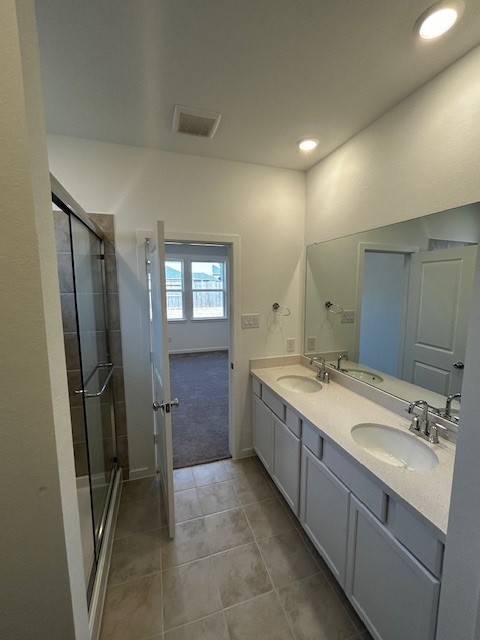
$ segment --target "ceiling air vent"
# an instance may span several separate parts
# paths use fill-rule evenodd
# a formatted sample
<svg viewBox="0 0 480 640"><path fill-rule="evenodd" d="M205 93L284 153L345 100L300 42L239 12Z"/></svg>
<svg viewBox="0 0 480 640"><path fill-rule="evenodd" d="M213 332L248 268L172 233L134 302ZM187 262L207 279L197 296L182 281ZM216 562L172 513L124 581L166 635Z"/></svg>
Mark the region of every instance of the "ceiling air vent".
<svg viewBox="0 0 480 640"><path fill-rule="evenodd" d="M173 121L173 132L180 133L193 136L212 139L217 130L221 117L220 113L208 111L176 105L174 110Z"/></svg>

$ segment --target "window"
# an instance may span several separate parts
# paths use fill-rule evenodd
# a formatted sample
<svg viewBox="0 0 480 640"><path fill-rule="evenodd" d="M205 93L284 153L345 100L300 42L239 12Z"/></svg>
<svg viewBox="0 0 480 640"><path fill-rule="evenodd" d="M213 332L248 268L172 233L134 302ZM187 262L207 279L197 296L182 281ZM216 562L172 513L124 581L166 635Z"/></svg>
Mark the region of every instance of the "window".
<svg viewBox="0 0 480 640"><path fill-rule="evenodd" d="M191 265L192 275L192 315L193 319L203 319L226 318L226 313L225 266L225 261L192 261Z"/></svg>
<svg viewBox="0 0 480 640"><path fill-rule="evenodd" d="M184 268L183 261L179 260L168 261L168 259L165 263L167 310L167 320L180 320L184 319Z"/></svg>

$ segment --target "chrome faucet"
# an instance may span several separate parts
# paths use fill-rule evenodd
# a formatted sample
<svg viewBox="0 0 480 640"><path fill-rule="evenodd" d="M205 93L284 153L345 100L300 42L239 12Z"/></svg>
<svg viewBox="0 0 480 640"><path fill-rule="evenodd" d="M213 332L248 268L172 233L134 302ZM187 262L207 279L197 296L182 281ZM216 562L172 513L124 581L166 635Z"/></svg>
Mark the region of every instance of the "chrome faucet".
<svg viewBox="0 0 480 640"><path fill-rule="evenodd" d="M461 397L461 393L453 393L448 396L446 400L445 410L444 413L444 417L448 419L451 419L451 405L453 400L456 399L460 399Z"/></svg>
<svg viewBox="0 0 480 640"><path fill-rule="evenodd" d="M408 414L413 414L412 420L409 429L411 431L420 437L427 440L433 444L438 444L438 430L443 430L447 431L448 429L444 426L428 419L428 410L437 412L439 411L429 406L426 400L417 400L410 404L407 410ZM421 407L421 413L417 415L413 413L415 408Z"/></svg>
<svg viewBox="0 0 480 640"><path fill-rule="evenodd" d="M345 361L348 361L348 354L344 354L340 356L339 355L337 362L337 367L338 371L341 371L341 363L342 359L345 359Z"/></svg>
<svg viewBox="0 0 480 640"><path fill-rule="evenodd" d="M428 416L429 406L426 400L417 400L410 404L407 410L408 413L413 415L412 421L410 426L410 430L425 436L427 435L428 427ZM413 414L413 409L420 406L422 410L420 415Z"/></svg>
<svg viewBox="0 0 480 640"><path fill-rule="evenodd" d="M330 383L329 374L326 370L326 365L324 357L313 357L310 361L310 366L313 364L319 365L318 368L316 378L326 383Z"/></svg>

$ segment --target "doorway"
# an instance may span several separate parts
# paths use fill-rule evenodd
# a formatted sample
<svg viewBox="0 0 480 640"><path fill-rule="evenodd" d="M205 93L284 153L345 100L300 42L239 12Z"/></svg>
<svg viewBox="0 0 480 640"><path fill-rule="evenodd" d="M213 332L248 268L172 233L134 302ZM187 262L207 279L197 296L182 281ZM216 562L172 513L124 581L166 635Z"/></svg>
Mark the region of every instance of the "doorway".
<svg viewBox="0 0 480 640"><path fill-rule="evenodd" d="M166 343L170 368L172 405L176 408L171 412L174 465L176 469L238 456L240 448L240 420L237 415L238 407L235 401L236 378L235 374L239 335L235 329L234 317L239 307L239 280L240 242L238 236L188 233L169 233L165 240L165 302L168 302L170 319L166 320ZM146 268L145 305L142 312L151 319L144 324L147 332L142 340L151 353L151 325L152 315L150 246L153 230L137 230L138 274ZM179 405L173 402L178 397Z"/></svg>
<svg viewBox="0 0 480 640"><path fill-rule="evenodd" d="M381 371L395 377L400 377L403 363L404 327L410 254L382 251L366 251L364 257L363 285L360 312L359 345L359 362L376 370Z"/></svg>
<svg viewBox="0 0 480 640"><path fill-rule="evenodd" d="M166 242L165 266L169 354L172 397L179 397L180 403L172 417L174 469L206 463L230 457L229 434L229 370L230 324L229 304L230 290L230 245L209 243Z"/></svg>

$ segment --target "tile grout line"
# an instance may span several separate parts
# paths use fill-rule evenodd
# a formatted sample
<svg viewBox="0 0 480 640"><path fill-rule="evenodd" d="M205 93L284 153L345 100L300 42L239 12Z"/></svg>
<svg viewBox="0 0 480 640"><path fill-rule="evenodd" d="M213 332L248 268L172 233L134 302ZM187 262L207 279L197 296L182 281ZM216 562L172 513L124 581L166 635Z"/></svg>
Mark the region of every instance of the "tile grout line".
<svg viewBox="0 0 480 640"><path fill-rule="evenodd" d="M218 579L216 568L213 559L213 554L210 558L212 566L218 593L220 598L220 602L222 607L221 611L224 624L227 635L230 640L232 640L228 626L225 614L225 609L219 584Z"/></svg>
<svg viewBox="0 0 480 640"><path fill-rule="evenodd" d="M221 604L221 608L206 615L195 619L180 625L167 629L165 629L165 625L163 623L163 634L165 634L175 630L203 620L217 614L222 613L224 609L222 600L214 565L211 555L206 557L195 560L190 563L186 563L179 566L186 566L186 564L192 564L193 562L197 562L201 560L210 560L211 568L212 568L216 586L219 598ZM163 588L163 578L162 580L162 590ZM163 607L163 600L162 602L162 609ZM174 569L178 567L172 567ZM224 620L226 625L225 618ZM163 590L162 593L163 596ZM228 634L228 628L227 631Z"/></svg>
<svg viewBox="0 0 480 640"><path fill-rule="evenodd" d="M273 591L275 594L278 603L287 621L288 626L291 632L293 640L297 640L296 636L293 630L292 626L280 599L278 593L271 575L254 534L254 533L244 509L242 505L243 512L255 542L256 547L259 553L267 574L272 585Z"/></svg>

